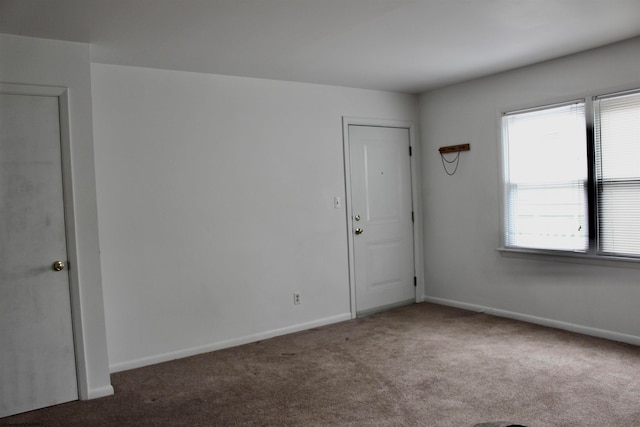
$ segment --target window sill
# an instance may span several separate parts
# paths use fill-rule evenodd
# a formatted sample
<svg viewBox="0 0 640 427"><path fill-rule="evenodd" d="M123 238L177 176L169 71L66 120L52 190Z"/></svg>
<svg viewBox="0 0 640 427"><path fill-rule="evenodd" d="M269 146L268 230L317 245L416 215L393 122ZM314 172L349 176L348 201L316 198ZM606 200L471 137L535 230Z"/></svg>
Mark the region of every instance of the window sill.
<svg viewBox="0 0 640 427"><path fill-rule="evenodd" d="M565 262L616 267L640 268L640 258L636 258L620 256L611 256L588 254L575 252L535 249L500 247L496 249L502 256L509 257L527 259L537 259L547 261Z"/></svg>

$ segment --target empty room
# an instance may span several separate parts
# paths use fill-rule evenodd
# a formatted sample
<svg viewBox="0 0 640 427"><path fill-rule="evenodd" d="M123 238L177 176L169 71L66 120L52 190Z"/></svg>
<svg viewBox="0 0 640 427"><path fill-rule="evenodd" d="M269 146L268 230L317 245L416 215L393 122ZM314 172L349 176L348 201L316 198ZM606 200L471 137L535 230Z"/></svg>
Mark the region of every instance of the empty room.
<svg viewBox="0 0 640 427"><path fill-rule="evenodd" d="M535 427L554 426L640 426L640 0L0 0L0 241L0 426L157 426L310 425Z"/></svg>

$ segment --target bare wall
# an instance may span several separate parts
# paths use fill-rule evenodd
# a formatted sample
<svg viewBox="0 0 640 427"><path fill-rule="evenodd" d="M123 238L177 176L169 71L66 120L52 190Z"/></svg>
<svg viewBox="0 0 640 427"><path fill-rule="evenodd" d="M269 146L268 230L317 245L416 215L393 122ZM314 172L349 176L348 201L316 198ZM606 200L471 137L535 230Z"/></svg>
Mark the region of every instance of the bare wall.
<svg viewBox="0 0 640 427"><path fill-rule="evenodd" d="M97 64L92 64L92 77L99 225L110 367L116 371L350 318L345 207L334 209L333 196L345 196L341 116L353 116L415 121L417 117L417 96L286 82ZM302 305L293 305L293 291L301 292Z"/></svg>
<svg viewBox="0 0 640 427"><path fill-rule="evenodd" d="M640 38L513 71L425 93L420 96L420 112L423 176L425 264L425 293L427 300L482 310L622 340L640 343L640 318L637 311L640 298L640 264L590 261L579 262L569 258L509 255L498 252L500 219L500 141L499 114L510 109L529 107L640 86ZM458 172L453 176L445 175L437 147L470 142L472 151L462 153Z"/></svg>

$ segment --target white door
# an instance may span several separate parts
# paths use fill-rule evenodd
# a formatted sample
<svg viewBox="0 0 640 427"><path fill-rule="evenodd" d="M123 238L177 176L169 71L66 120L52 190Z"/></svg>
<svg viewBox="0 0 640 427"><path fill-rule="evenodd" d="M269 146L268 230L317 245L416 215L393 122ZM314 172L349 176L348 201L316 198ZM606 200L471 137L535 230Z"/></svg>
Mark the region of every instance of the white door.
<svg viewBox="0 0 640 427"><path fill-rule="evenodd" d="M414 269L414 250L409 129L403 128L349 125L349 145L351 184L352 216L351 220L353 236L356 311L358 315L415 302Z"/></svg>
<svg viewBox="0 0 640 427"><path fill-rule="evenodd" d="M54 266L56 260L66 264L66 242L63 204L58 97L0 94L0 417L78 399L74 346L73 342L69 284L67 266L57 272Z"/></svg>

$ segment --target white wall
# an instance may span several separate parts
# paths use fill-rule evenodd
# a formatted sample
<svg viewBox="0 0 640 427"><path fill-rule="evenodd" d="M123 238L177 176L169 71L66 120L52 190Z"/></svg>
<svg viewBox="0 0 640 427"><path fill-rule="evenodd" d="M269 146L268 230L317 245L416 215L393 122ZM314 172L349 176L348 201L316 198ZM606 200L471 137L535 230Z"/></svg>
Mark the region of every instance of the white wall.
<svg viewBox="0 0 640 427"><path fill-rule="evenodd" d="M495 250L500 246L499 161L499 114L507 110L575 99L584 95L640 87L640 38L619 44L422 94L420 101L425 241L425 294L428 300L478 309L491 308L497 313L623 340L640 343L640 317L637 310L640 297L640 264L587 262L583 263L570 259L521 255L506 255ZM472 151L462 153L456 176L446 176L441 163L437 147L470 142Z"/></svg>
<svg viewBox="0 0 640 427"><path fill-rule="evenodd" d="M341 116L354 116L416 121L417 96L315 85L97 64L92 64L92 76L98 205L108 342L111 370L116 371L350 318L345 208L333 208L333 196L345 196ZM293 291L301 291L302 305L293 305Z"/></svg>
<svg viewBox="0 0 640 427"><path fill-rule="evenodd" d="M0 83L64 87L68 89L70 140L69 148L63 144L64 174L72 179L65 182L68 248L70 264L71 293L78 374L79 392L81 399L92 398L113 394L109 376L103 307L97 220L92 123L89 45L5 35L0 34Z"/></svg>

